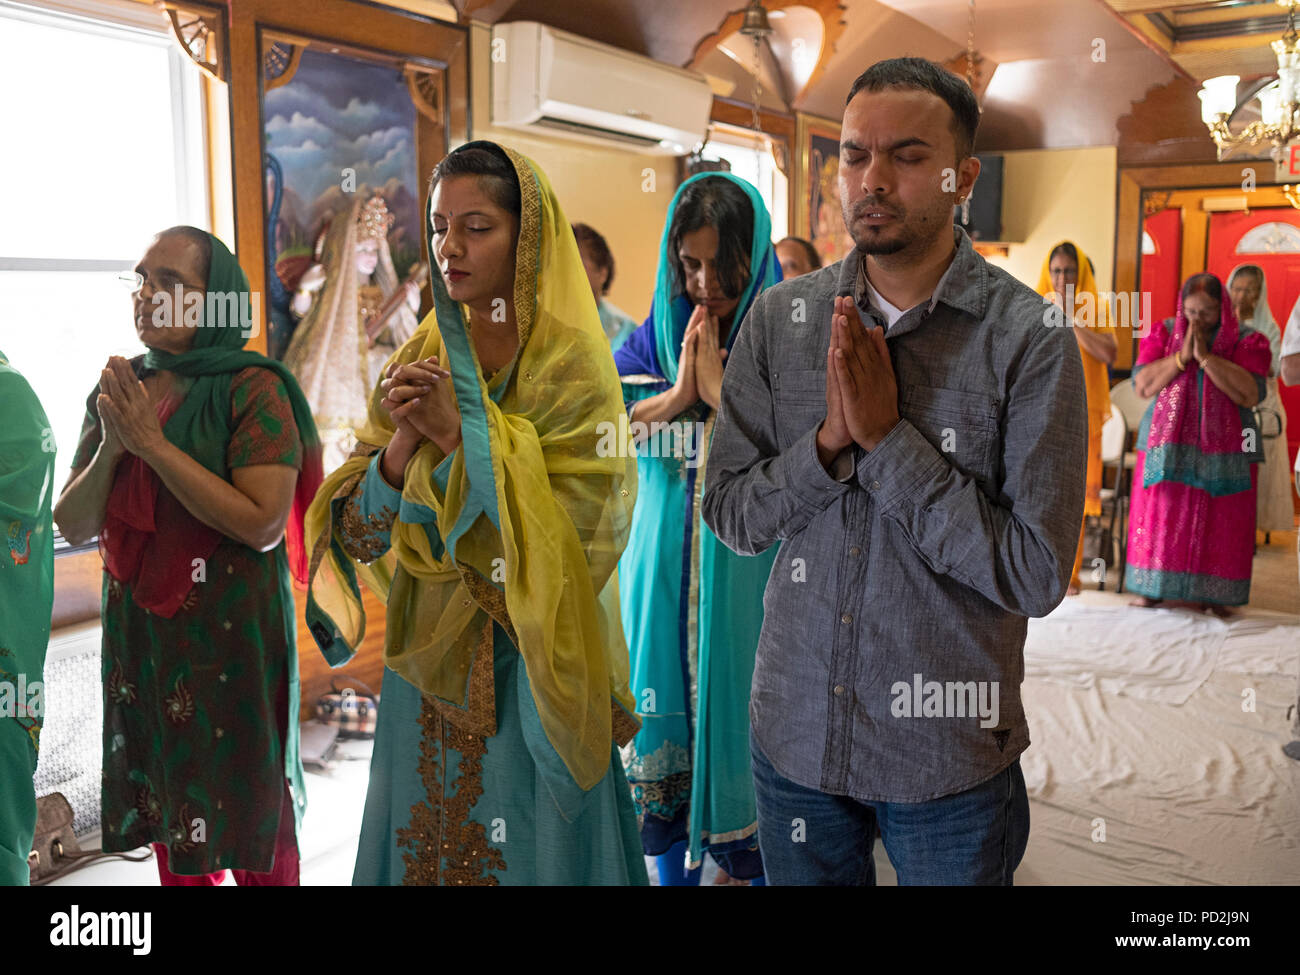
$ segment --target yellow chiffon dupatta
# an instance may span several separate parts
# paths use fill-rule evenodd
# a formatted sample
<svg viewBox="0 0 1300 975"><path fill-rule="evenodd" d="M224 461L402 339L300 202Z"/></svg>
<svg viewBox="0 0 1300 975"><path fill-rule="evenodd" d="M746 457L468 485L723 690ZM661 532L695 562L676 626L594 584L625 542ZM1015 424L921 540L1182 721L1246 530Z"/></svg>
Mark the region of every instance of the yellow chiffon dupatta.
<svg viewBox="0 0 1300 975"><path fill-rule="evenodd" d="M633 451L607 449L624 409L621 389L573 234L547 179L530 160L506 148L520 183L522 202L513 297L520 345L513 361L485 381L474 349L467 313L448 296L440 273L432 278L435 308L393 358L406 364L435 354L450 372L462 423L462 442L448 458L431 441L423 444L406 469L405 484L387 555L367 565L349 558L335 535L340 508L395 430L375 388L356 454L326 480L307 515L307 538L313 542L308 619L324 654L335 666L356 651L366 628L357 576L388 604L384 663L427 696L450 721L483 734L494 734L491 622L501 624L522 657L543 730L579 787L589 789L604 777L611 761L611 743L629 741L638 726L629 686L628 655L620 621L615 567L628 539L637 483Z"/></svg>

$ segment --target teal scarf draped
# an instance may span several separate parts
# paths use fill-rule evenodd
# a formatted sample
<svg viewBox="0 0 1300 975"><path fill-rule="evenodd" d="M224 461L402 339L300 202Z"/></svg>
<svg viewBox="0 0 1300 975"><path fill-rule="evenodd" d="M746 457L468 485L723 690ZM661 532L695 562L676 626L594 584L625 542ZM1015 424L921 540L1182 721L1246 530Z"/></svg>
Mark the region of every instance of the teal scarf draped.
<svg viewBox="0 0 1300 975"><path fill-rule="evenodd" d="M732 181L744 191L752 204L754 220L749 267L749 280L742 293L731 323L725 347L730 349L751 303L759 293L783 278L771 239L771 218L759 191L745 180L726 172L707 172L691 177L679 186L670 204L660 243L658 268L652 309L656 350L662 373L670 385L676 381L678 360L685 331L692 309L689 296L675 293L674 268L677 256L668 254L672 217L686 188L697 181L708 178L722 178Z"/></svg>

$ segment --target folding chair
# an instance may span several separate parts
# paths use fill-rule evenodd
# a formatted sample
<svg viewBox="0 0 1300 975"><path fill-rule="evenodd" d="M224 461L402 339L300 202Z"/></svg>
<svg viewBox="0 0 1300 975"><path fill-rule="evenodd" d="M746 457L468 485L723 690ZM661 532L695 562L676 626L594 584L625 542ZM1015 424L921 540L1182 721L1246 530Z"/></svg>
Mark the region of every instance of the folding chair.
<svg viewBox="0 0 1300 975"><path fill-rule="evenodd" d="M1116 508L1120 522L1118 535L1119 551L1119 576L1117 591L1122 592L1127 553L1127 539L1128 511L1131 499L1133 473L1136 461L1136 436L1146 409L1154 397L1147 398L1138 395L1131 379L1124 379L1110 389L1110 397L1113 409L1119 410L1125 427L1125 444L1116 487Z"/></svg>
<svg viewBox="0 0 1300 975"><path fill-rule="evenodd" d="M1122 586L1126 540L1126 504L1128 497L1128 479L1124 463L1127 445L1128 429L1122 413L1112 402L1110 416L1103 426L1101 440L1101 459L1103 467L1103 485L1100 492L1102 505L1102 519L1106 517L1107 507L1110 513L1108 531L1112 550L1107 553L1107 566L1118 566L1118 586ZM1112 470L1113 474L1111 481L1112 487L1106 487L1106 472ZM1105 576L1099 581L1099 589L1105 591Z"/></svg>

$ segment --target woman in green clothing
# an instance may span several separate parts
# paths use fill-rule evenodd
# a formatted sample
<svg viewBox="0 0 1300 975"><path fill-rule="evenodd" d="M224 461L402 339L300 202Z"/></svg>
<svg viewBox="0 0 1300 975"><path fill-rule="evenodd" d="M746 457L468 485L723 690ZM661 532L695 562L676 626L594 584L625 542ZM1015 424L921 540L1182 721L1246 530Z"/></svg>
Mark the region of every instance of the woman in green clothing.
<svg viewBox="0 0 1300 975"><path fill-rule="evenodd" d="M306 804L297 745L298 682L290 566L306 579L300 520L321 477L319 446L308 406L293 378L280 363L243 349L251 324L248 281L227 247L205 231L182 226L159 234L136 267L135 326L148 353L132 361L111 357L91 398L71 476L54 513L65 536L74 542L97 535L105 566L102 613L104 696L102 823L104 851L155 845L163 884L218 884L229 867L239 883L289 885L298 882L296 822Z"/></svg>
<svg viewBox="0 0 1300 975"><path fill-rule="evenodd" d="M364 631L357 575L387 602L383 694L354 884L646 884L631 798L617 750L636 730L613 571L628 535L635 494L635 461L627 444L612 443L621 407L620 388L573 235L545 176L527 158L489 142L472 142L451 153L435 170L427 214L435 310L394 357L374 394L355 456L328 478L308 516L308 536L314 543L308 622L327 659L336 666L352 655Z"/></svg>
<svg viewBox="0 0 1300 975"><path fill-rule="evenodd" d="M49 636L53 595L53 572L51 506L53 491L54 445L45 413L30 386L0 352L0 523L7 535L7 546L0 556L0 886L27 885L29 877L28 857L33 839L36 816L33 782L43 707L42 669Z"/></svg>

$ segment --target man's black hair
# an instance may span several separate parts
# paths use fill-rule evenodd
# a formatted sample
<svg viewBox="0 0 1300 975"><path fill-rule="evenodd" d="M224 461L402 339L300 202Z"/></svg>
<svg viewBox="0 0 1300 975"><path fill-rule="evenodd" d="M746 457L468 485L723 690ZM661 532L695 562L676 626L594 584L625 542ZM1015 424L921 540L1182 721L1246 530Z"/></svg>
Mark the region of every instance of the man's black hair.
<svg viewBox="0 0 1300 975"><path fill-rule="evenodd" d="M979 121L979 106L972 89L965 81L942 66L929 60L913 57L902 57L877 62L865 71L854 81L846 101L846 106L861 91L876 92L889 88L902 88L928 91L943 99L950 108L953 118L951 125L959 161L972 155Z"/></svg>

